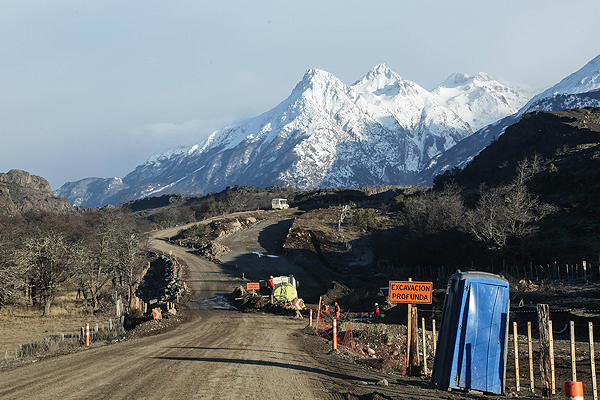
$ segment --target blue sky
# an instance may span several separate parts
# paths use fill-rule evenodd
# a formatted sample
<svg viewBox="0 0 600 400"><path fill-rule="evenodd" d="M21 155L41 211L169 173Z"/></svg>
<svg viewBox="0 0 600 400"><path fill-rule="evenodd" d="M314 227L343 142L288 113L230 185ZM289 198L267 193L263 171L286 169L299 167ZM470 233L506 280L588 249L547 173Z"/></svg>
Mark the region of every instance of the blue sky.
<svg viewBox="0 0 600 400"><path fill-rule="evenodd" d="M266 111L287 97L309 66L324 69L350 85L382 61L403 77L431 90L453 72L486 73L496 79L543 89L574 72L600 53L599 0L445 1L281 1L86 1L0 1L0 126L2 142L0 149L0 173L16 168L47 178L54 190L64 183L88 177L123 177L157 151L202 142L210 132Z"/></svg>

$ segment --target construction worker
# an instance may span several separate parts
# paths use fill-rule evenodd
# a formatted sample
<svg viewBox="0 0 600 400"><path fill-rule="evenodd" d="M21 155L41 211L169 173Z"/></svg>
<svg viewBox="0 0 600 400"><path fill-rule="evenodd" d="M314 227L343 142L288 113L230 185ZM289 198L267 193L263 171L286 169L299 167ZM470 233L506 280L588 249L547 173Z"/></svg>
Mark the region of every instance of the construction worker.
<svg viewBox="0 0 600 400"><path fill-rule="evenodd" d="M378 303L375 303L375 317L378 318L380 317L380 309Z"/></svg>
<svg viewBox="0 0 600 400"><path fill-rule="evenodd" d="M326 302L322 301L321 308L322 312L325 313L325 312L328 313L330 312L329 307L330 306L324 303Z"/></svg>
<svg viewBox="0 0 600 400"><path fill-rule="evenodd" d="M339 319L340 315L341 309L339 305L336 300L335 304L334 302L334 307L336 318L337 319Z"/></svg>
<svg viewBox="0 0 600 400"><path fill-rule="evenodd" d="M270 292L270 303L273 304L274 296L274 285L273 276L271 275L267 283L267 287L269 288Z"/></svg>
<svg viewBox="0 0 600 400"><path fill-rule="evenodd" d="M271 293L271 295L273 295L274 289L274 285L273 276L270 276L270 277L267 283L267 287L270 289Z"/></svg>

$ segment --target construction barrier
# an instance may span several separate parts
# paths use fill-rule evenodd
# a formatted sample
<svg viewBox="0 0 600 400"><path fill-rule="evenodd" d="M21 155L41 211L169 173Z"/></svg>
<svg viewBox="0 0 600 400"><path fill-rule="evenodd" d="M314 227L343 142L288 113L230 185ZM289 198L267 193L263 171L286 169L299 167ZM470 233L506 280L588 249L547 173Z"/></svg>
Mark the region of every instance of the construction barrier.
<svg viewBox="0 0 600 400"><path fill-rule="evenodd" d="M584 399L583 390L583 383L581 382L565 382L565 399L568 400L582 400Z"/></svg>
<svg viewBox="0 0 600 400"><path fill-rule="evenodd" d="M159 308L153 308L152 310L153 320L162 319L161 309Z"/></svg>
<svg viewBox="0 0 600 400"><path fill-rule="evenodd" d="M333 320L333 349L336 350L337 350L337 322L335 318Z"/></svg>
<svg viewBox="0 0 600 400"><path fill-rule="evenodd" d="M85 342L86 346L89 346L90 344L89 325L89 323L86 323L85 326Z"/></svg>

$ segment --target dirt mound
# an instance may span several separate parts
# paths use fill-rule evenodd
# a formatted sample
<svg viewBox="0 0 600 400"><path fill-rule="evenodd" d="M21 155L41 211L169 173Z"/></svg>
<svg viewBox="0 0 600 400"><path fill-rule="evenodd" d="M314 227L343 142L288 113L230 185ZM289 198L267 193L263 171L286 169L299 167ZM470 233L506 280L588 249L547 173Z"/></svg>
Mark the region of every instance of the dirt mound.
<svg viewBox="0 0 600 400"><path fill-rule="evenodd" d="M392 342L400 339L406 335L406 326L393 324L367 323L353 322L354 335L357 340L368 345L383 344ZM342 330L346 329L347 323L341 325Z"/></svg>
<svg viewBox="0 0 600 400"><path fill-rule="evenodd" d="M213 241L204 241L196 245L197 249L196 254L209 258L218 258L230 251L228 247Z"/></svg>
<svg viewBox="0 0 600 400"><path fill-rule="evenodd" d="M236 218L224 219L212 222L209 224L212 231L211 235L211 239L216 239L221 237L227 235L231 234L255 224L257 221L256 217L251 216L246 217L240 217Z"/></svg>
<svg viewBox="0 0 600 400"><path fill-rule="evenodd" d="M359 303L360 299L356 293L346 286L334 280L332 283L331 289L322 296L322 300L327 304L332 305L337 301L343 308L353 307Z"/></svg>

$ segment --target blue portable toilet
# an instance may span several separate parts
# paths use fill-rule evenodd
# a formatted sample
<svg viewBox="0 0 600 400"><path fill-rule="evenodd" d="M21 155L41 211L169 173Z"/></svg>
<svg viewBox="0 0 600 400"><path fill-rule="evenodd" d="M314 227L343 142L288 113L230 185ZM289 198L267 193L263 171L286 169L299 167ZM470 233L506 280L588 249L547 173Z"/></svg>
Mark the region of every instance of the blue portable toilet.
<svg viewBox="0 0 600 400"><path fill-rule="evenodd" d="M449 280L443 310L431 382L432 386L444 389L450 388L472 390L500 394L505 393L506 364L508 333L509 289L508 281L502 276L476 271L455 273Z"/></svg>

